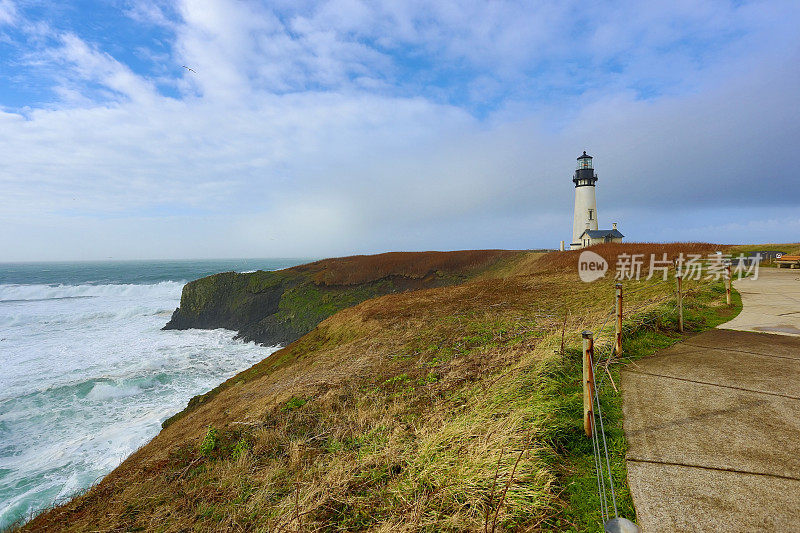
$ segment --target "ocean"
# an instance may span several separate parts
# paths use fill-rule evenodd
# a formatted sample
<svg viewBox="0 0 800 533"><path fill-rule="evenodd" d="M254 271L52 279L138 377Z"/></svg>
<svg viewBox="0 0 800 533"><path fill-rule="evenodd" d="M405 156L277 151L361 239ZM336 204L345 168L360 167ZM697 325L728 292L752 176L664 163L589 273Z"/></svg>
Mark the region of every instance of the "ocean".
<svg viewBox="0 0 800 533"><path fill-rule="evenodd" d="M0 530L91 486L158 433L162 421L184 408L191 397L207 391L238 372L269 356L277 349L233 340L234 333L227 330L161 331L179 302L182 287L188 281L222 271L276 270L308 261L299 259L213 260L209 261L120 261L65 263L0 263Z"/></svg>

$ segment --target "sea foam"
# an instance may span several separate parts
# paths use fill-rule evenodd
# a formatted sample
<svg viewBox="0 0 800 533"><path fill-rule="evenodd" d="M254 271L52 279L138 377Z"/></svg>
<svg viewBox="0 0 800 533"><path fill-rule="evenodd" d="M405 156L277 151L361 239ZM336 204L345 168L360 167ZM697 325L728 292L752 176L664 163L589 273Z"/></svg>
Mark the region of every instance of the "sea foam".
<svg viewBox="0 0 800 533"><path fill-rule="evenodd" d="M183 281L163 281L149 284L0 284L0 346L3 368L0 374L0 530L13 522L91 485L159 432L161 422L184 407L192 396L205 392L222 381L268 356L274 349L234 340L233 332L224 330L161 331L168 315L178 305Z"/></svg>
<svg viewBox="0 0 800 533"><path fill-rule="evenodd" d="M48 284L0 284L0 302L8 302L41 301L53 299L87 298L94 297L122 297L155 298L164 297L172 299L180 296L180 291L186 282L180 281L164 281L153 284L82 284L78 285Z"/></svg>

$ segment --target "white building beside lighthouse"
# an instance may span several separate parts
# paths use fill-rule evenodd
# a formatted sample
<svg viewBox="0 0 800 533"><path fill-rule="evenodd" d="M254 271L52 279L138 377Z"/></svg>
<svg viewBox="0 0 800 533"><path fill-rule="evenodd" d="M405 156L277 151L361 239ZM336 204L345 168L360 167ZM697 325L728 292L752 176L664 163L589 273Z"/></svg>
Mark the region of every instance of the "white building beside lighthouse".
<svg viewBox="0 0 800 533"><path fill-rule="evenodd" d="M592 157L585 152L577 158L577 165L573 179L575 186L575 197L572 238L570 249L578 249L605 242L622 242L623 236L618 230L615 222L610 230L600 230L598 224L596 196L596 183L598 179L593 167Z"/></svg>

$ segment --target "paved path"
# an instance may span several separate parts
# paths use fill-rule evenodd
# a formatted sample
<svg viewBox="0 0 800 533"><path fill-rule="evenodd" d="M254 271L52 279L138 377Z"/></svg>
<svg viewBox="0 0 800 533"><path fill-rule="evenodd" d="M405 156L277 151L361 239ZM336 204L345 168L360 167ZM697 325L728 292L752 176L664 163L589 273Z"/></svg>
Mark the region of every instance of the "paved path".
<svg viewBox="0 0 800 533"><path fill-rule="evenodd" d="M763 531L800 532L800 334L800 275L797 271L762 269L758 280L740 280L734 284L743 297L744 311L734 320L715 329L693 337L654 356L630 365L622 372L624 428L630 445L627 460L629 482L643 532L741 532Z"/></svg>
<svg viewBox="0 0 800 533"><path fill-rule="evenodd" d="M734 281L734 286L742 296L744 305L743 311L733 320L721 326L726 329L778 333L776 334L800 335L800 270L762 268L758 279L747 278Z"/></svg>

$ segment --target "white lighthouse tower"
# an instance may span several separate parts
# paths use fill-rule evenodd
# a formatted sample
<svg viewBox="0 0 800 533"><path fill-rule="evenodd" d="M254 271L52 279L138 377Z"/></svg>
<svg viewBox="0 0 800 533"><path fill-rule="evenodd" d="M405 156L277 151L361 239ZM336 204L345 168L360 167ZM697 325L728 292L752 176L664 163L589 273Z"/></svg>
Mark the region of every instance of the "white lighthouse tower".
<svg viewBox="0 0 800 533"><path fill-rule="evenodd" d="M582 155L577 158L577 165L573 179L575 186L575 198L571 249L583 247L581 237L585 230L598 230L595 184L598 178L594 172L592 158L584 151Z"/></svg>
<svg viewBox="0 0 800 533"><path fill-rule="evenodd" d="M585 152L577 158L577 165L573 179L575 186L575 197L572 238L570 249L577 249L604 242L622 242L623 235L617 229L615 222L611 230L598 230L598 222L595 185L598 178L594 171L592 157Z"/></svg>

